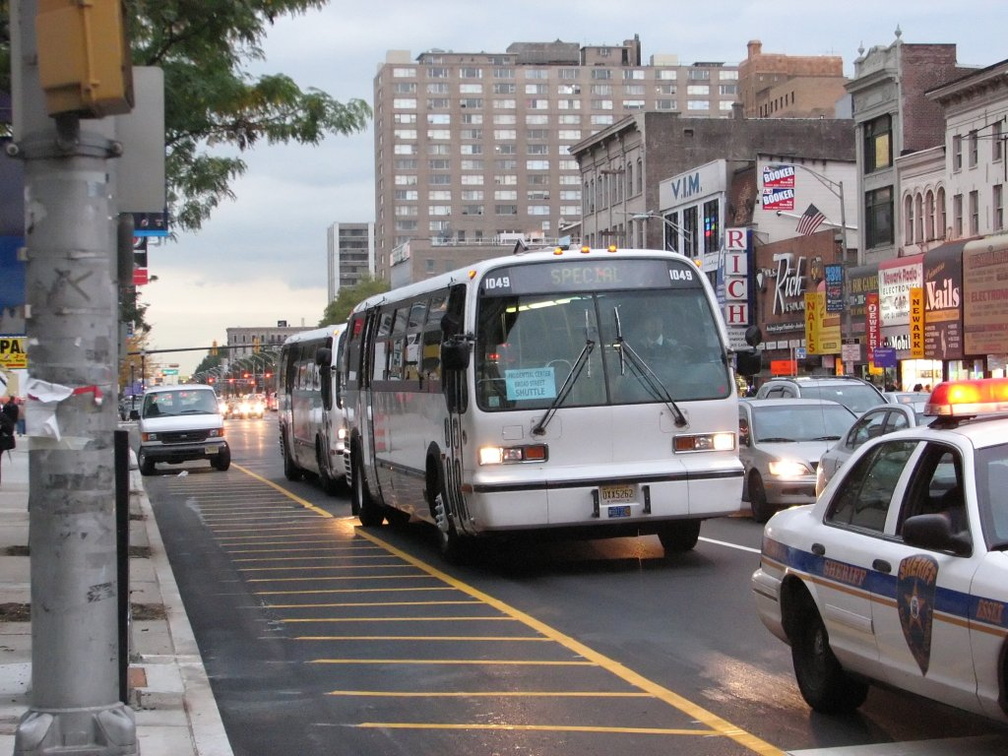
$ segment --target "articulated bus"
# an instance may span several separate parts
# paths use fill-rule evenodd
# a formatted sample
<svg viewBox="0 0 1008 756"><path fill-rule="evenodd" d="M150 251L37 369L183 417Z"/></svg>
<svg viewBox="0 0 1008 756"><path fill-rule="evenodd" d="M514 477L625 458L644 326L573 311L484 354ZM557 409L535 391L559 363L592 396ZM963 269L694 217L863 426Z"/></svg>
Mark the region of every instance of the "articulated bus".
<svg viewBox="0 0 1008 756"><path fill-rule="evenodd" d="M286 479L298 481L306 472L316 477L325 491L330 494L338 492L345 481L345 423L338 365L339 351L347 328L345 323L306 331L291 336L281 345L277 375L277 399L279 442Z"/></svg>
<svg viewBox="0 0 1008 756"><path fill-rule="evenodd" d="M486 261L372 297L358 304L349 318L344 362L352 507L365 527L417 518L436 525L445 558L458 558L479 537L520 533L592 538L657 534L667 554L694 548L702 520L740 512L743 469L737 453L737 393L725 326L709 283L690 259L676 253L640 250L584 250L533 251ZM645 348L645 322L664 328L664 351Z"/></svg>

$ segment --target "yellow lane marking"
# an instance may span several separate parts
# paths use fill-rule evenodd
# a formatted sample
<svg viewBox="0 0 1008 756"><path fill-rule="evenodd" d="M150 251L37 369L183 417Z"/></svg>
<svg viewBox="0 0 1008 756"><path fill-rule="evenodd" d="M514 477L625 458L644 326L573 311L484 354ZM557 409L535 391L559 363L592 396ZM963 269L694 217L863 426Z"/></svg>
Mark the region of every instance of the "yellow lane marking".
<svg viewBox="0 0 1008 756"><path fill-rule="evenodd" d="M698 721L710 727L719 734L729 738L749 749L764 756L784 756L781 750L752 734L745 731L680 695L650 680L620 663L607 657L573 638L562 633L543 622L470 585L443 572L384 541L363 529L356 529L359 536L379 545L413 565L452 586L483 601L507 615L523 623L545 636L553 639L576 654L591 661L632 685L647 692Z"/></svg>
<svg viewBox="0 0 1008 756"><path fill-rule="evenodd" d="M504 641L509 642L513 641L524 642L556 642L549 638L530 636L436 636L358 635L346 636L332 635L323 636L295 636L294 640L305 641L440 641L465 642L499 642ZM422 692L416 695L427 695Z"/></svg>
<svg viewBox="0 0 1008 756"><path fill-rule="evenodd" d="M318 589L307 591L256 591L253 595L291 595L314 594L369 593L410 592L437 591L453 591L457 590L450 586L435 585L435 586L397 587L351 588Z"/></svg>
<svg viewBox="0 0 1008 756"><path fill-rule="evenodd" d="M339 576L318 576L310 578L305 577L289 578L252 578L247 582L254 583L260 583L264 582L273 583L296 582L307 582L312 581L316 582L327 581L360 580L410 578L422 578L429 577L428 575L420 574L388 575L365 575ZM403 565L401 569L407 569L410 565Z"/></svg>
<svg viewBox="0 0 1008 756"><path fill-rule="evenodd" d="M365 722L354 726L360 728L441 730L527 731L542 732L564 732L650 735L687 735L707 737L724 734L715 730L659 728L549 725L467 724L435 723ZM775 750L774 753L782 753Z"/></svg>
<svg viewBox="0 0 1008 756"><path fill-rule="evenodd" d="M276 553L297 553L300 551L306 551L309 553L318 553L323 549L319 548L237 548L227 552L229 553L238 554L242 553L247 554L262 554L266 555ZM402 566L398 562L394 562L388 566ZM386 558L389 555L385 554Z"/></svg>
<svg viewBox="0 0 1008 756"><path fill-rule="evenodd" d="M338 560L333 555L326 557L333 563L310 566L302 564L292 564L288 566L277 566L273 568L241 568L246 571L265 570L372 570L376 568L393 568L400 571L406 566L396 561L388 561L384 563L356 564L347 564L351 559L342 558ZM260 559L252 559L243 557L234 561L263 561L271 563L275 561L288 561L281 557L268 556ZM251 553L243 550L233 553ZM387 553L384 558L389 558Z"/></svg>
<svg viewBox="0 0 1008 756"><path fill-rule="evenodd" d="M272 609L303 609L349 607L380 607L403 606L431 606L454 605L482 605L475 599L468 600L434 601L400 602L351 602L276 604L271 603L267 606Z"/></svg>
<svg viewBox="0 0 1008 756"><path fill-rule="evenodd" d="M338 690L329 692L325 695L334 696L429 698L457 697L461 698L478 697L562 697L585 698L651 698L650 694L640 691L608 692L578 691L482 691L460 692L456 691L442 692L359 691Z"/></svg>
<svg viewBox="0 0 1008 756"><path fill-rule="evenodd" d="M494 615L481 617L475 616L418 617L361 617L339 618L282 618L278 621L285 623L333 623L366 622L370 623L385 622L439 622L450 621L454 622L465 621L481 621L504 622L518 621L516 617Z"/></svg>
<svg viewBox="0 0 1008 756"><path fill-rule="evenodd" d="M327 580L354 581L419 579L430 579L431 575L423 574L411 574L407 575L381 575L377 576L369 575L348 576L327 578ZM255 591L254 595L278 595L331 593L353 591L358 589L314 589L310 590L284 591L280 590L268 591ZM437 590L437 586L417 587L415 590ZM248 582L277 582L254 579ZM362 588L358 590L364 591L369 589ZM374 589L378 590L391 590L389 589Z"/></svg>
<svg viewBox="0 0 1008 756"><path fill-rule="evenodd" d="M316 659L308 663L315 664L349 665L390 664L399 665L403 664L418 665L480 665L541 666L597 666L594 662L581 660L567 661L533 660L507 660L503 659L491 660L469 659L445 659L435 660L413 659Z"/></svg>
<svg viewBox="0 0 1008 756"><path fill-rule="evenodd" d="M328 519L333 518L332 514L316 506L310 502L302 498L297 496L290 491L275 483L240 465L232 464L232 466L249 476L274 489L282 494L287 498L300 504L306 509Z"/></svg>
<svg viewBox="0 0 1008 756"><path fill-rule="evenodd" d="M272 557L264 559L245 557L233 559L232 562L256 562L267 561L270 563L275 563L291 561L301 564L314 561L331 561L339 555L333 553L329 553L325 556L313 557ZM379 554L365 554L357 555L345 554L344 557L350 557L354 560L363 560L388 558L387 554ZM327 551L336 552L341 550L336 549ZM276 568L279 569L287 569L285 568Z"/></svg>

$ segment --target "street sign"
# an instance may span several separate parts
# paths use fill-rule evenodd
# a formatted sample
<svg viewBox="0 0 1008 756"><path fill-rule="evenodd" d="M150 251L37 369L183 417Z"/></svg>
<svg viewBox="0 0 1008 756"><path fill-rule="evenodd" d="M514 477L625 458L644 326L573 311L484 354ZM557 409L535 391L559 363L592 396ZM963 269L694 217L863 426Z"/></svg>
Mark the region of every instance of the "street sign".
<svg viewBox="0 0 1008 756"><path fill-rule="evenodd" d="M806 347L800 346L795 348L795 355L796 359L807 359L807 351Z"/></svg>

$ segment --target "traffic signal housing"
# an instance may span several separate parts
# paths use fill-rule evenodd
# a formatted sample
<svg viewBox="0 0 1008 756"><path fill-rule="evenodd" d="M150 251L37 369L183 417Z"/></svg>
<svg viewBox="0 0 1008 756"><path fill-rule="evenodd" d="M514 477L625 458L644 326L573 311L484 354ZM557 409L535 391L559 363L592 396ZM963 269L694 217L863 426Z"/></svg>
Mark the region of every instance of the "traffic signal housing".
<svg viewBox="0 0 1008 756"><path fill-rule="evenodd" d="M44 93L47 113L51 116L74 113L84 118L98 118L131 112L134 102L131 55L125 28L125 3L121 0L38 0L38 8L35 20L39 76Z"/></svg>

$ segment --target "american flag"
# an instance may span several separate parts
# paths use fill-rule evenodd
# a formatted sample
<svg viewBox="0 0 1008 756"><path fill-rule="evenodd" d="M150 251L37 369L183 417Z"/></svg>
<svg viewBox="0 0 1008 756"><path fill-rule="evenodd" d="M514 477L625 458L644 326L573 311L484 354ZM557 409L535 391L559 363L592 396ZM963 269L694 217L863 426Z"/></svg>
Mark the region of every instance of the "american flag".
<svg viewBox="0 0 1008 756"><path fill-rule="evenodd" d="M809 235L815 232L818 228L825 220L825 216L814 204L810 204L799 220L796 230L800 235Z"/></svg>

